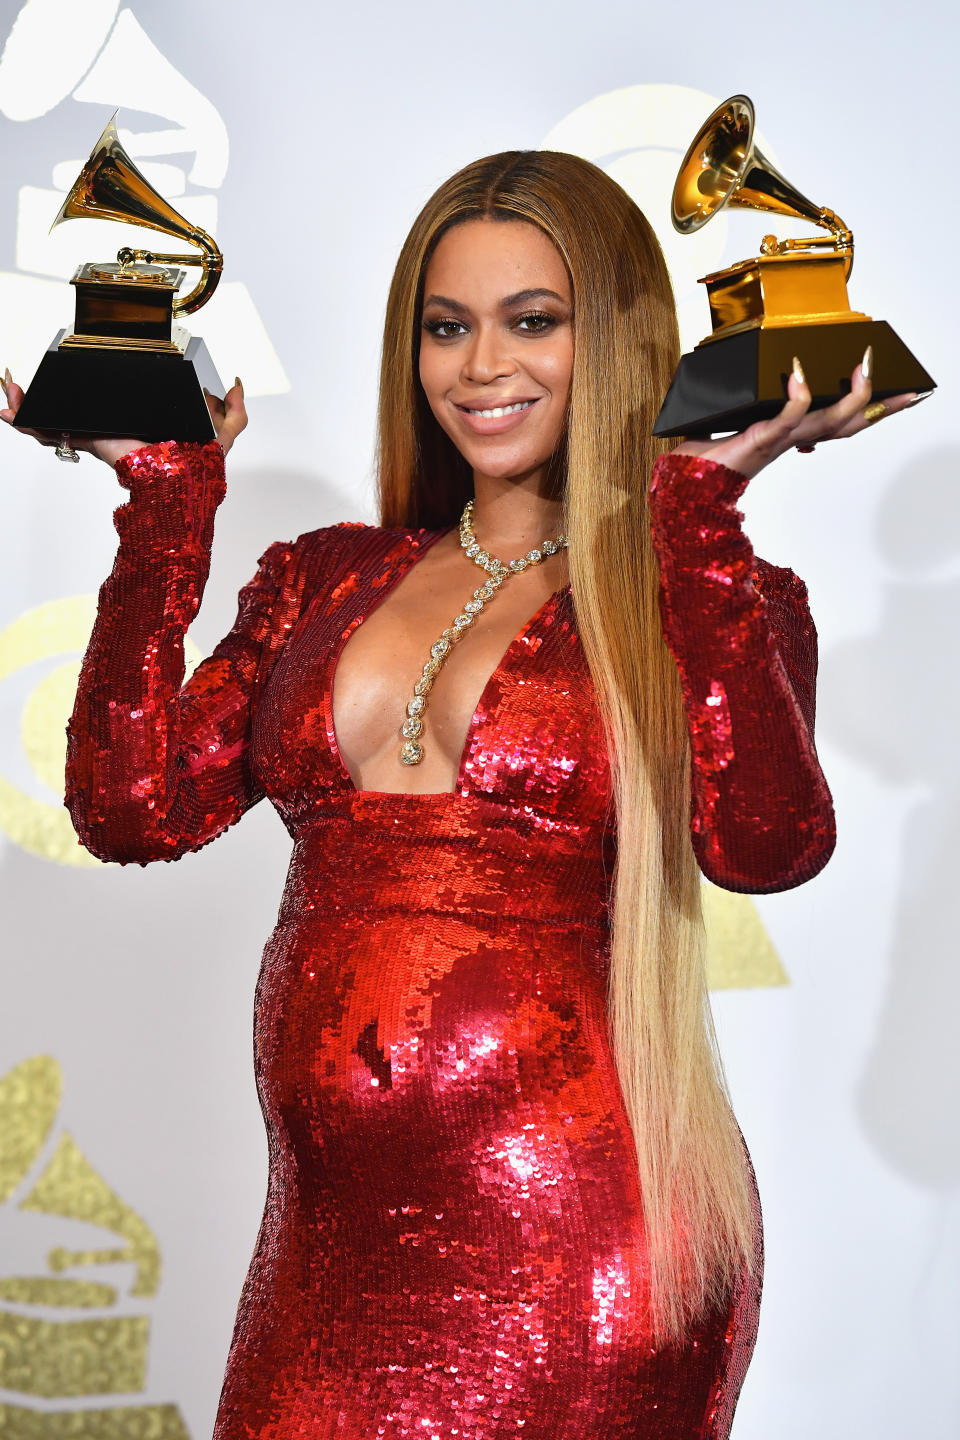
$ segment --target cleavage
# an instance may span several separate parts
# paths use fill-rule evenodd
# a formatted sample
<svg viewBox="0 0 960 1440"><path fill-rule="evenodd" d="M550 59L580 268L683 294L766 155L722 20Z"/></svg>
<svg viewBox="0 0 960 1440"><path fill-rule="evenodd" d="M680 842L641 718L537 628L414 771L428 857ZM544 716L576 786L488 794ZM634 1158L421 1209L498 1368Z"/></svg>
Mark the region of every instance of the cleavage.
<svg viewBox="0 0 960 1440"><path fill-rule="evenodd" d="M350 634L336 662L332 688L334 730L342 764L357 790L419 794L455 791L462 758L482 695L529 621L537 615L556 588L560 565L552 562L509 579L445 661L430 693L420 740L425 757L419 766L405 766L399 759L402 720L430 648L484 579L483 571L464 559L454 537L447 535L416 560Z"/></svg>

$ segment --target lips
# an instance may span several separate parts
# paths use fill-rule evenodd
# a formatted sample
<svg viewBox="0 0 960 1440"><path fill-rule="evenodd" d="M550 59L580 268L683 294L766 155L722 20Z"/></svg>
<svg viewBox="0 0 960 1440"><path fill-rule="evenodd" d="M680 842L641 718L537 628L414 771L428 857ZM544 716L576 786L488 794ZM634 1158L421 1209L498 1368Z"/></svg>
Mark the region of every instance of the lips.
<svg viewBox="0 0 960 1440"><path fill-rule="evenodd" d="M497 435L513 429L524 421L537 402L537 397L504 397L497 401L487 400L481 405L475 404L471 406L455 403L454 407L472 433L484 435Z"/></svg>

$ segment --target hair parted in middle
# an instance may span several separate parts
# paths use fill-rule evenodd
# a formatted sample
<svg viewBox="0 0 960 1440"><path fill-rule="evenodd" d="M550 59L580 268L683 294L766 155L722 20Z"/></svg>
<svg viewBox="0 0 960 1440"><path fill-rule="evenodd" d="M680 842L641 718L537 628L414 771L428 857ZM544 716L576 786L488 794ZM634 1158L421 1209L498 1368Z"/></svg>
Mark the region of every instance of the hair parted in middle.
<svg viewBox="0 0 960 1440"><path fill-rule="evenodd" d="M511 151L478 160L441 185L418 216L400 252L387 303L380 386L378 471L382 526L443 528L454 525L473 491L471 471L430 411L418 374L422 299L427 264L439 240L452 226L475 220L533 223L554 243L568 270L574 302L574 362L564 440L558 458L575 617L608 736L617 826L617 862L612 891L608 1013L612 1046L636 1147L650 1264L650 1299L655 1337L664 1342L677 1337L728 1291L757 1256L746 1156L729 1101L717 1053L707 989L699 871L689 835L689 746L678 673L661 633L658 568L650 531L647 491L655 460L672 444L652 437L652 427L680 356L672 286L656 236L638 206L604 171L579 157L556 151Z"/></svg>

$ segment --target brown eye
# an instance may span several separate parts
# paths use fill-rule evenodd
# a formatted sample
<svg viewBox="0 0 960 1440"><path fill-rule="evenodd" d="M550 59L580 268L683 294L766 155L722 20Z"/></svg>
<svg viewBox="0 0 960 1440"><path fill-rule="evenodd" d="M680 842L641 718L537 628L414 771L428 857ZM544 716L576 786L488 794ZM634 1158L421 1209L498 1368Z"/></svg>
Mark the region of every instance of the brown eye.
<svg viewBox="0 0 960 1440"><path fill-rule="evenodd" d="M553 317L544 312L528 312L518 318L516 323L519 328L525 328L530 333L543 333L554 326L555 322Z"/></svg>
<svg viewBox="0 0 960 1440"><path fill-rule="evenodd" d="M424 322L424 329L438 338L444 339L457 337L457 335L466 332L462 322L452 319L439 319Z"/></svg>

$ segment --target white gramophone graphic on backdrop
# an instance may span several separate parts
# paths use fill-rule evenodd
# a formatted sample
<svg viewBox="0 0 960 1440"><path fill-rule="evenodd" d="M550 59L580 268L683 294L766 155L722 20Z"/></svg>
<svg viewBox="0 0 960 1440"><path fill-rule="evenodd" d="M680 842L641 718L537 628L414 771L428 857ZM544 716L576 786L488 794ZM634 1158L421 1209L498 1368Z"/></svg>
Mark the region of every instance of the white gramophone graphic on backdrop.
<svg viewBox="0 0 960 1440"><path fill-rule="evenodd" d="M614 179L638 204L657 234L672 279L683 348L690 349L702 336L704 321L704 297L697 280L722 265L727 245L728 211L719 211L710 224L689 235L681 235L672 227L669 202L677 170L694 134L723 98L693 88L669 84L638 84L599 94L568 113L544 136L539 148L571 152L595 163ZM793 220L765 212L765 225L771 233L782 239L792 228ZM776 152L759 129L754 142L776 164Z"/></svg>
<svg viewBox="0 0 960 1440"><path fill-rule="evenodd" d="M35 122L68 97L99 107L88 128L93 134L109 109L123 107L173 122L169 128L120 133L125 148L151 183L187 217L213 235L217 232L218 190L228 166L229 142L226 127L215 106L159 52L129 8L119 9L119 0L26 0L9 31L0 59L0 113L16 123ZM5 363L27 378L36 364L37 337L63 324L64 285L79 261L100 243L108 254L124 243L140 244L143 232L114 223L86 220L78 237L71 225L48 230L87 155L83 153L53 165L50 189L24 183L18 191L14 270L0 270L0 312L4 319ZM224 374L243 373L248 396L288 392L290 384L245 283L225 279L204 316L204 334L216 364L222 360ZM193 153L191 168L152 159ZM0 234L0 258L7 242Z"/></svg>

